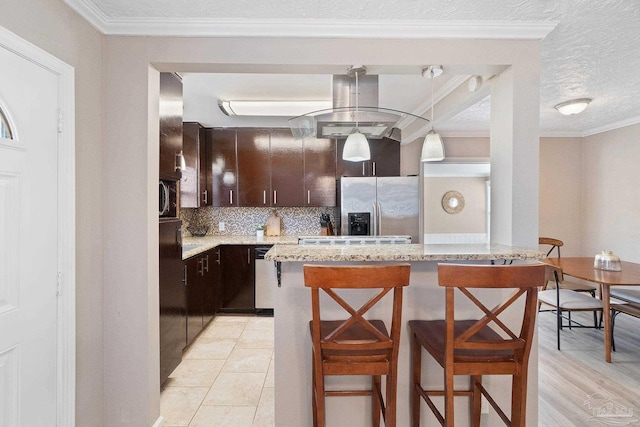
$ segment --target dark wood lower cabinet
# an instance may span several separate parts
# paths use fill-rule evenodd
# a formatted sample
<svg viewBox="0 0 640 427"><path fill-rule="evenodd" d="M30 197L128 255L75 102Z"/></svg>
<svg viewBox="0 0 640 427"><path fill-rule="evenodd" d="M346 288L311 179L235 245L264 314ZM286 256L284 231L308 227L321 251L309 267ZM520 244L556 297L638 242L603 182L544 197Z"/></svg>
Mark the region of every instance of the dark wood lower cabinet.
<svg viewBox="0 0 640 427"><path fill-rule="evenodd" d="M223 290L223 300L221 311L228 312L255 312L254 265L254 246L248 245L226 245L221 247L221 279Z"/></svg>
<svg viewBox="0 0 640 427"><path fill-rule="evenodd" d="M182 350L186 344L186 306L183 267L180 236L181 232L181 220L161 220L159 226L159 318L160 372L160 383L162 384L181 361L182 355Z"/></svg>
<svg viewBox="0 0 640 427"><path fill-rule="evenodd" d="M219 247L185 260L185 264L187 284L186 288L187 312L186 332L187 340L187 345L192 343L195 338L200 332L213 318L220 305L219 282Z"/></svg>

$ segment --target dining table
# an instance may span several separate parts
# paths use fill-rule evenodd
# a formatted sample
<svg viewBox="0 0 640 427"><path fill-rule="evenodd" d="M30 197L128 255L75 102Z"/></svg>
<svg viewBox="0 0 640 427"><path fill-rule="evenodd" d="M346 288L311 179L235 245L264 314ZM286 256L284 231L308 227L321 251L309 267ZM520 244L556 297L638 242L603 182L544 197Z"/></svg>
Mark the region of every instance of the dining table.
<svg viewBox="0 0 640 427"><path fill-rule="evenodd" d="M566 258L549 258L541 259L540 262L560 268L564 274L576 278L599 284L601 288L601 297L603 305L604 340L605 358L606 362L611 363L611 345L612 339L611 322L610 299L610 290L611 286L635 286L640 285L640 264L631 262L621 261L621 271L611 271L594 268L594 257L568 257Z"/></svg>

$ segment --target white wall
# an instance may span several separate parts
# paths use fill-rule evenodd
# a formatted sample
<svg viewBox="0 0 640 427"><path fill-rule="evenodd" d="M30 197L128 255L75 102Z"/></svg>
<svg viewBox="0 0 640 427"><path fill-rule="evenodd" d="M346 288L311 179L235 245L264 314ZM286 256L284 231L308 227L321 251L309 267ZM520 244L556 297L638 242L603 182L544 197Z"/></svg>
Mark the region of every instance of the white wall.
<svg viewBox="0 0 640 427"><path fill-rule="evenodd" d="M582 179L581 185L582 191L582 256L593 256L603 250L612 250L625 261L640 262L640 192L637 187L640 182L640 124L639 124L583 138Z"/></svg>
<svg viewBox="0 0 640 427"><path fill-rule="evenodd" d="M75 68L76 140L76 273L77 318L76 391L76 426L103 426L103 345L102 341L103 321L103 255L102 150L102 134L104 102L102 88L102 50L103 36L59 0L3 0L0 9L0 25L6 28Z"/></svg>
<svg viewBox="0 0 640 427"><path fill-rule="evenodd" d="M582 256L581 252L583 233L582 177L583 173L582 156L582 148L584 144L582 138L541 138L540 147L540 188L539 221L540 236L555 238L562 240L564 244L561 250L562 256Z"/></svg>

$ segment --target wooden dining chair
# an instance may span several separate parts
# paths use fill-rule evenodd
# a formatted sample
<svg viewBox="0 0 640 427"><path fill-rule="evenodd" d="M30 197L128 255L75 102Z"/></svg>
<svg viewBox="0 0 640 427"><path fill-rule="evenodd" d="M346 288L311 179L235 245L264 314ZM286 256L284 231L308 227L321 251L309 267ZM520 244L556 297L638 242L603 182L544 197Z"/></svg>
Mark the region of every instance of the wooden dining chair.
<svg viewBox="0 0 640 427"><path fill-rule="evenodd" d="M410 264L393 265L349 266L304 265L304 286L311 288L312 316L310 327L312 341L313 371L312 389L313 427L324 427L326 421L325 396L372 396L372 418L374 427L379 427L381 414L386 427L396 427L396 417L397 365L400 335L403 287L409 285ZM325 389L325 378L329 375L367 375L372 377L372 389L331 391ZM321 320L320 290L331 298L326 303L333 301L345 311L348 316L340 320ZM389 293L392 297L392 307L387 319L390 323L390 334L384 321L368 319L365 315ZM347 300L347 289L371 295L370 299L359 308L353 308ZM383 398L381 377L385 375L385 392Z"/></svg>
<svg viewBox="0 0 640 427"><path fill-rule="evenodd" d="M580 292L585 292L591 294L592 298L596 296L596 287L587 283L562 280L562 288ZM550 246L546 254L547 258L556 250L556 258L561 258L561 253L560 248L564 245L563 241L558 239L545 237L539 237L539 245L545 245ZM555 282L551 281L543 286L544 291L551 283L551 288L555 287Z"/></svg>
<svg viewBox="0 0 640 427"><path fill-rule="evenodd" d="M537 293L545 278L545 269L543 265L472 265L438 264L438 285L445 288L445 320L413 320L408 322L411 335L411 379L412 427L420 426L420 401L424 400L442 426L454 427L454 396L468 396L471 401L471 426L479 427L481 418L481 397L484 396L507 426L524 427L526 420L527 373L537 310ZM511 375L512 379L510 420L482 384L482 375ZM421 384L421 359L422 347L444 368L444 389L425 389ZM456 320L455 305L455 293L462 294L485 315L476 320ZM513 289L513 294L491 309L481 302L482 290L493 289ZM521 309L521 323L517 328L507 326L499 316L521 298L525 301ZM470 388L462 390L453 388L455 375L468 375L470 379ZM432 398L438 396L444 396L444 415L438 410Z"/></svg>
<svg viewBox="0 0 640 427"><path fill-rule="evenodd" d="M557 322L557 349L560 350L560 339L561 331L566 327L570 329L575 328L599 328L597 313L603 311L603 304L601 300L584 293L576 292L573 290L564 288L563 272L560 268L546 264L545 278L548 282L552 282L556 285L551 289L547 289L539 292L538 299L543 308L548 306L556 314ZM593 312L593 326L584 325L571 317L571 312L589 312ZM566 325L564 320L567 320Z"/></svg>

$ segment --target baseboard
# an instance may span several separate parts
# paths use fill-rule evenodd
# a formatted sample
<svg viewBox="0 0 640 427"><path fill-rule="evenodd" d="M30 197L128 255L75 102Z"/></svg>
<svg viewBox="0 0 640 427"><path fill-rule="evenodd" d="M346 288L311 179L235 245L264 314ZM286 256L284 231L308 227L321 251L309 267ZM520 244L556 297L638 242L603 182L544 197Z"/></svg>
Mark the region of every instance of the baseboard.
<svg viewBox="0 0 640 427"><path fill-rule="evenodd" d="M162 416L159 416L159 417L156 421L152 426L153 427L163 427L164 425L164 420Z"/></svg>

